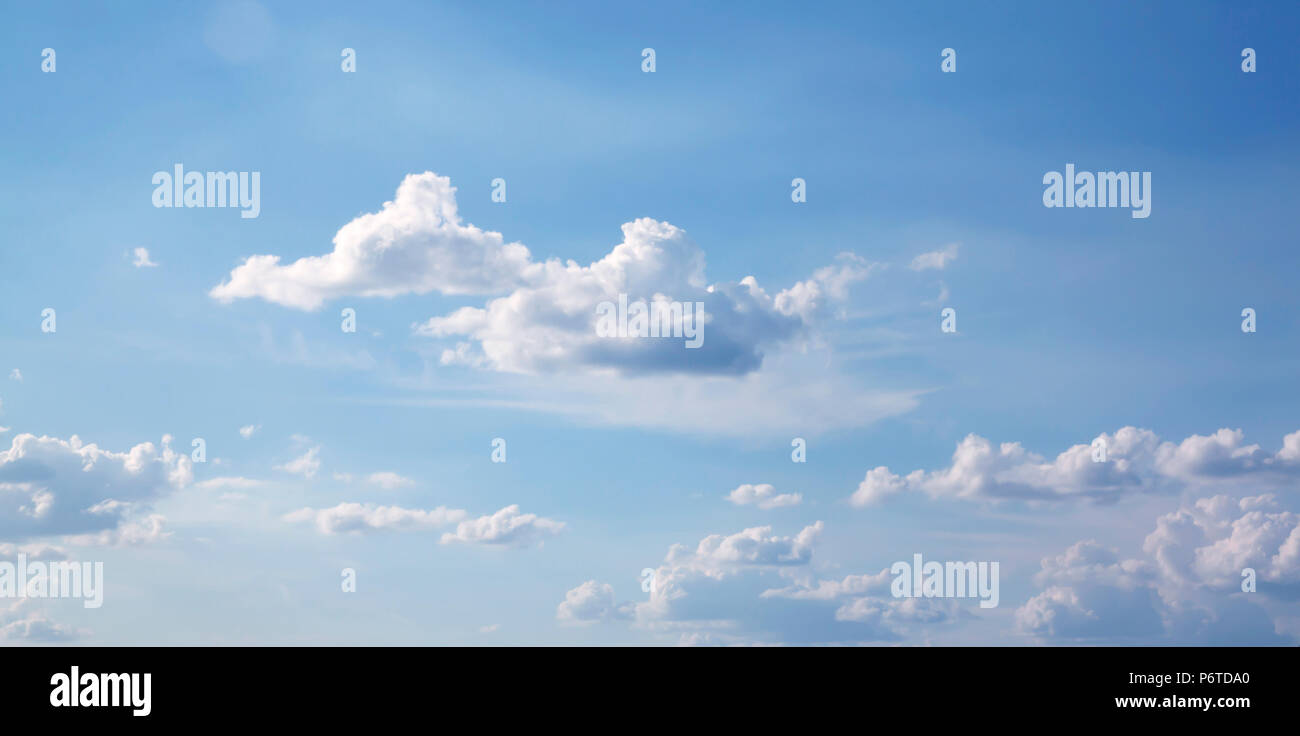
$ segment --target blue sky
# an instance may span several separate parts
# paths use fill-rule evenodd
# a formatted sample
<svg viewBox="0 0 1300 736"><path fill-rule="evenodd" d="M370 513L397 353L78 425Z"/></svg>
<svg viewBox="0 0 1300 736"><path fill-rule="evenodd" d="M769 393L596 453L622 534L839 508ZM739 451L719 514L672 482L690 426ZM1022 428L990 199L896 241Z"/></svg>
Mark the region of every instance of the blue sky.
<svg viewBox="0 0 1300 736"><path fill-rule="evenodd" d="M542 643L1294 643L1300 636L1300 439L1294 378L1300 371L1291 173L1298 162L1294 8L1267 3L1095 3L1075 8L996 3L702 5L697 3L235 3L15 6L0 29L3 242L0 266L0 555L105 561L105 605L0 599L0 634L15 641ZM670 342L596 343L587 324L599 293L707 302L705 345L696 353ZM893 598L881 572L918 552L933 560L1000 562L1001 603ZM1072 163L1081 170L1152 172L1151 213L1043 207L1043 175ZM260 172L260 216L246 219L232 208L155 208L152 175L180 163L189 171ZM799 497L771 509L727 500L746 484ZM1112 452L1106 465L1076 462L1100 436ZM957 333L940 331L943 307L957 310ZM791 462L792 438L807 441L807 462ZM1258 571L1257 591L1240 591L1244 567ZM356 310L357 332L340 330L342 309ZM507 441L507 461L491 462L493 438ZM44 308L56 309L57 331L41 332ZM1245 47L1256 49L1257 72L1241 71ZM956 50L956 72L941 71L942 49ZM806 181L806 202L792 202L791 179ZM356 571L356 592L341 591L342 569ZM1245 307L1256 309L1257 331L1241 331ZM42 49L56 50L56 71L42 72ZM356 72L341 70L342 49L355 49ZM206 442L205 463L189 456L193 438ZM656 591L641 590L645 567L656 569ZM655 49L655 72L642 72L643 48ZM506 180L506 202L491 199L495 178Z"/></svg>

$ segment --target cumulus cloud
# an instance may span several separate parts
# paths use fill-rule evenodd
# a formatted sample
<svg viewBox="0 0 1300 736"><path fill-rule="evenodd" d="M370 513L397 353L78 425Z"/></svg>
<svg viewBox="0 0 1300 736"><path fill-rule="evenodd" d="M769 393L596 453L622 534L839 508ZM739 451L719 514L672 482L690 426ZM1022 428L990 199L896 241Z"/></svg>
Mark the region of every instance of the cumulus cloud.
<svg viewBox="0 0 1300 736"><path fill-rule="evenodd" d="M307 450L304 454L285 464L274 466L274 469L281 470L309 479L313 478L320 468L321 462L319 458L320 446L315 446Z"/></svg>
<svg viewBox="0 0 1300 736"><path fill-rule="evenodd" d="M393 506L376 506L372 504L350 503L341 503L336 506L324 509L303 508L285 515L284 520L297 523L312 522L322 534L331 535L343 533L357 534L378 531L413 531L442 528L466 518L467 514L464 510L450 509L441 506L431 510L409 509Z"/></svg>
<svg viewBox="0 0 1300 736"><path fill-rule="evenodd" d="M772 527L768 526L748 528L738 533L730 535L710 535L701 540L693 553L678 545L671 550L668 559L669 563L686 564L701 569L717 570L736 565L767 565L771 566L806 565L811 558L813 544L825 526L818 520L792 537L771 535Z"/></svg>
<svg viewBox="0 0 1300 736"><path fill-rule="evenodd" d="M903 477L882 466L869 470L849 500L853 506L867 506L904 492L920 492L936 498L1045 501L1074 498L1111 502L1127 494L1176 491L1191 486L1205 487L1247 481L1263 484L1287 483L1300 475L1300 431L1285 436L1281 450L1271 455L1255 444L1247 445L1241 430L1221 429L1209 436L1192 435L1178 443L1163 441L1151 431L1126 426L1113 434L1102 433L1088 445L1075 445L1049 461L1016 443L995 444L972 433L958 443L950 467L932 471L916 470ZM1094 460L1102 450L1106 459L1101 463Z"/></svg>
<svg viewBox="0 0 1300 736"><path fill-rule="evenodd" d="M634 615L634 605L629 603L616 604L613 586L606 583L600 583L594 580L589 580L566 592L565 598L557 607L556 619L562 623L573 625L586 625L602 622L633 619Z"/></svg>
<svg viewBox="0 0 1300 736"><path fill-rule="evenodd" d="M121 454L83 443L77 435L68 440L20 433L7 450L0 451L0 538L12 539L55 535L91 534L117 530L137 512L163 496L193 481L192 464L189 456L172 450L170 436L164 436L160 446L144 442Z"/></svg>
<svg viewBox="0 0 1300 736"><path fill-rule="evenodd" d="M915 628L955 620L960 614L951 600L893 599L888 571L815 582L802 581L790 584L789 578L808 578L814 543L823 527L820 521L791 536L774 535L769 527L747 529L737 533L708 535L693 548L675 544L654 574L654 584L646 601L617 604L612 587L592 580L568 592L556 615L568 621L606 621L631 620L633 626L668 635L680 635L682 643L797 643L898 641ZM774 588L772 582L783 580L787 584Z"/></svg>
<svg viewBox="0 0 1300 736"><path fill-rule="evenodd" d="M250 425L242 426L239 430L239 434L245 439L249 439L260 429L260 425Z"/></svg>
<svg viewBox="0 0 1300 736"><path fill-rule="evenodd" d="M768 347L810 337L810 328L832 303L845 300L850 284L866 278L874 266L849 252L787 289L770 294L751 276L737 282L707 283L704 254L679 227L645 217L622 225L623 241L601 259L587 266L555 259L534 261L527 247L461 221L451 180L429 172L407 176L379 212L362 215L342 227L334 237L334 251L281 265L279 255L253 255L209 293L222 302L258 297L293 308L316 310L328 300L344 296L397 296L405 294L500 295L482 307L466 307L415 326L417 334L451 341L443 351L443 362L517 373L542 373L581 369L627 373L663 372L741 374L757 370ZM600 338L596 332L597 304L618 302L621 294L631 302L672 301L703 305L704 344L694 349L685 347L685 339ZM669 322L680 329L684 318L676 315Z"/></svg>
<svg viewBox="0 0 1300 736"><path fill-rule="evenodd" d="M726 498L735 505L755 505L759 508L765 510L782 507L795 506L801 502L802 498L801 494L776 494L774 486L770 484L742 484L731 492Z"/></svg>
<svg viewBox="0 0 1300 736"><path fill-rule="evenodd" d="M415 326L416 333L433 338L461 340L442 353L442 362L516 373L550 373L579 370L630 375L656 373L743 375L760 369L766 351L782 344L812 339L814 326L826 315L831 305L846 300L850 284L868 277L874 265L850 253L841 254L836 264L816 270L810 278L771 295L750 275L737 282L707 283L704 254L678 226L644 217L622 226L623 240L603 258L587 266L555 260L545 261L526 283L505 296L490 300L484 307L465 307ZM600 303L619 304L682 302L682 310L703 308L702 345L688 349L685 338L606 337L597 333Z"/></svg>
<svg viewBox="0 0 1300 736"><path fill-rule="evenodd" d="M1019 631L1044 639L1072 641L1119 641L1257 644L1286 642L1285 619L1300 590L1300 515L1280 509L1274 496L1266 494L1237 499L1224 495L1201 499L1157 519L1156 528L1143 543L1145 558L1123 559L1115 550L1088 539L1077 543L1058 556L1045 558L1035 581L1045 589L1014 612ZM1244 569L1255 569L1257 589L1252 592L1242 592Z"/></svg>
<svg viewBox="0 0 1300 736"><path fill-rule="evenodd" d="M1166 582L1178 585L1197 585L1223 591L1239 590L1242 582L1242 571L1248 567L1256 572L1258 589L1261 593L1300 598L1300 514L1281 509L1275 494L1263 494L1237 499L1224 495L1200 499L1193 504L1158 519L1156 528L1145 540L1143 550L1155 560Z"/></svg>
<svg viewBox="0 0 1300 736"><path fill-rule="evenodd" d="M278 255L252 255L231 272L229 279L210 290L211 297L226 303L243 298L260 298L296 309L317 310L328 300L344 296L382 297L439 292L446 294L495 294L516 286L542 266L531 262L529 250L519 243L506 243L501 234L461 223L450 179L429 172L408 175L401 183L393 200L382 204L380 211L359 216L342 227L334 237L332 253L302 258L283 266Z"/></svg>
<svg viewBox="0 0 1300 736"><path fill-rule="evenodd" d="M918 271L930 269L942 270L948 262L957 258L960 243L952 243L939 250L924 253L917 256L911 261L909 268Z"/></svg>
<svg viewBox="0 0 1300 736"><path fill-rule="evenodd" d="M458 543L471 543L517 547L526 547L536 543L540 544L543 538L560 532L566 524L529 513L521 513L518 505L514 504L503 508L493 514L459 522L455 531L443 534L441 544Z"/></svg>
<svg viewBox="0 0 1300 736"><path fill-rule="evenodd" d="M9 377L11 380L15 380L21 382L23 381L23 376L20 370L15 368L10 371Z"/></svg>

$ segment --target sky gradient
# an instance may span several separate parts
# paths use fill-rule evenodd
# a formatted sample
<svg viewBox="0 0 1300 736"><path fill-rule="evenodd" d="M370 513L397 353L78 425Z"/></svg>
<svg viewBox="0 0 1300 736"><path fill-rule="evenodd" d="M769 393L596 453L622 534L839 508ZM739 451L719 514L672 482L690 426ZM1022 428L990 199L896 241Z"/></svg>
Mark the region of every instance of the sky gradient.
<svg viewBox="0 0 1300 736"><path fill-rule="evenodd" d="M1300 10L1282 3L1104 2L1043 8L1022 3L555 3L137 3L124 6L50 2L10 7L0 28L0 214L0 557L104 561L104 602L0 599L0 638L13 642L602 644L1294 644L1300 637L1300 311L1293 218L1300 110L1294 42ZM595 303L619 294L705 303L705 345L594 336ZM926 560L999 562L1000 602L892 596L890 566L919 552ZM1077 170L1151 172L1151 216L1136 220L1123 208L1044 208L1044 174ZM154 207L152 177L179 164L189 171L260 172L260 209ZM956 310L956 332L941 330L942 309ZM1256 50L1257 71L1242 71L1242 49ZM1257 590L1242 592L1242 569L1257 572ZM956 72L941 70L943 48L956 51ZM42 72L44 48L56 50L56 71ZM57 330L42 332L44 309L56 310ZM1242 331L1244 308L1256 310L1256 331ZM355 310L356 332L342 331L343 309ZM356 592L341 589L342 570L355 571ZM806 201L792 201L793 179L806 182ZM343 49L355 50L355 72L341 69Z"/></svg>

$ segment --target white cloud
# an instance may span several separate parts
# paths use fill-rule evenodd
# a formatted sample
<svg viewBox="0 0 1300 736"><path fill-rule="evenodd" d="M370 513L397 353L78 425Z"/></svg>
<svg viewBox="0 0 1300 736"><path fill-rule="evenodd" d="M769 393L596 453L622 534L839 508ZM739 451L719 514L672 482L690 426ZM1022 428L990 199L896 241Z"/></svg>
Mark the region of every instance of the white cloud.
<svg viewBox="0 0 1300 736"><path fill-rule="evenodd" d="M20 538L53 535L74 535L119 530L134 512L176 489L187 486L193 480L190 456L172 450L170 436L163 436L161 447L144 442L123 453L108 452L93 444L85 445L77 435L68 440L22 433L14 438L9 449L0 452L0 538Z"/></svg>
<svg viewBox="0 0 1300 736"><path fill-rule="evenodd" d="M924 253L917 256L911 261L909 268L917 271L931 269L943 270L948 262L957 258L960 243L951 243L940 250Z"/></svg>
<svg viewBox="0 0 1300 736"><path fill-rule="evenodd" d="M402 487L414 486L414 481L410 479L393 472L387 471L371 473L366 479L370 484L379 486L387 490L391 490Z"/></svg>
<svg viewBox="0 0 1300 736"><path fill-rule="evenodd" d="M158 264L151 261L149 252L146 248L140 247L136 247L133 252L134 257L133 266L137 268L156 267Z"/></svg>
<svg viewBox="0 0 1300 736"><path fill-rule="evenodd" d="M743 484L731 492L726 498L734 504L739 505L756 505L761 509L765 510L782 507L795 506L801 502L802 498L801 494L775 494L775 488L770 484Z"/></svg>
<svg viewBox="0 0 1300 736"><path fill-rule="evenodd" d="M772 296L750 275L737 282L707 283L704 272L705 254L677 227L647 217L622 225L623 240L603 258L587 266L550 260L527 281L508 295L488 301L484 307L465 307L415 326L415 333L433 338L459 340L443 351L442 362L516 373L551 373L575 371L632 375L663 373L742 375L759 370L767 352L786 343L806 343L814 337L814 327L826 318L830 305L846 300L849 285L866 278L875 266L852 254L841 254L837 264L816 270L812 277ZM661 301L704 305L703 342L698 348L687 348L685 338L613 338L597 335L598 306L601 302L618 303L624 294L628 303Z"/></svg>
<svg viewBox="0 0 1300 736"><path fill-rule="evenodd" d="M15 380L20 382L23 381L23 376L21 372L18 368L15 368L10 371L9 377L11 380Z"/></svg>
<svg viewBox="0 0 1300 736"><path fill-rule="evenodd" d="M291 522L313 522L321 533L329 535L344 533L356 534L374 531L414 531L441 528L465 519L467 515L465 511L440 507L431 510L409 509L393 506L379 506L357 503L341 503L334 507L325 509L304 508L287 514L282 518Z"/></svg>
<svg viewBox="0 0 1300 736"><path fill-rule="evenodd" d="M531 262L528 248L516 243L505 243L500 234L461 223L450 179L429 172L409 175L401 182L393 201L385 202L379 212L362 215L342 227L333 238L334 250L328 254L303 258L283 267L276 255L253 255L231 272L229 279L211 290L210 296L223 302L258 297L286 306L307 310L318 309L328 300L344 296L388 297L437 291L446 294L484 294L508 290L542 267Z"/></svg>
<svg viewBox="0 0 1300 736"><path fill-rule="evenodd" d="M100 531L92 534L73 535L65 538L66 542L73 545L121 547L153 544L164 540L172 536L171 532L164 531L163 526L166 520L161 514L151 514L141 519L127 521L114 529Z"/></svg>
<svg viewBox="0 0 1300 736"><path fill-rule="evenodd" d="M274 466L274 469L281 470L310 479L314 477L320 467L321 463L319 456L320 447L316 446L309 449L301 456L285 464Z"/></svg>
<svg viewBox="0 0 1300 736"><path fill-rule="evenodd" d="M768 536L773 529L769 526L748 528L738 533L727 536L715 534L705 537L698 545L694 553L687 553L684 548L677 547L669 553L668 561L714 570L737 565L803 565L808 563L812 554L812 545L823 529L823 523L819 521L801 530L795 537Z"/></svg>
<svg viewBox="0 0 1300 736"><path fill-rule="evenodd" d="M556 618L562 623L574 625L586 625L601 622L632 619L634 615L634 606L628 603L616 604L613 586L593 580L589 580L566 592L564 600L557 607Z"/></svg>
<svg viewBox="0 0 1300 736"><path fill-rule="evenodd" d="M24 610L30 608L31 599L20 599L6 608L0 607L0 641L31 642L61 642L77 640L90 633L54 622L38 611Z"/></svg>
<svg viewBox="0 0 1300 736"><path fill-rule="evenodd" d="M492 624L483 626L478 629L479 633L487 634L494 633L500 629L500 624Z"/></svg>
<svg viewBox="0 0 1300 736"><path fill-rule="evenodd" d="M1266 494L1237 499L1225 495L1203 498L1157 519L1156 527L1143 544L1144 559L1123 559L1116 551L1089 539L1076 543L1059 556L1044 559L1035 581L1045 588L1014 612L1019 631L1044 639L1078 641L1263 644L1286 642L1286 622L1300 593L1300 515L1280 509L1275 496ZM1243 569L1256 570L1256 592L1242 592Z"/></svg>
<svg viewBox="0 0 1300 736"><path fill-rule="evenodd" d="M590 266L557 260L534 261L527 247L460 221L451 180L427 172L407 176L380 212L360 216L337 231L333 252L280 265L278 255L253 255L231 272L229 280L211 289L211 296L221 301L258 297L290 307L315 310L328 300L346 296L396 296L406 294L506 294L480 307L466 307L416 326L417 333L435 338L457 338L443 351L443 361L507 372L542 373L581 369L630 373L674 372L737 375L757 370L768 348L793 340L806 340L829 304L846 299L849 285L866 278L875 266L850 253L841 254L836 264L815 270L811 277L771 296L750 276L738 282L707 284L704 274L704 253L676 226L645 217L623 225L623 242ZM597 303L617 300L622 293L632 301L663 299L705 304L704 344L697 349L686 349L684 339L605 338L596 336Z"/></svg>
<svg viewBox="0 0 1300 736"><path fill-rule="evenodd" d="M850 499L852 506L867 506L903 492L921 492L936 498L1043 501L1076 498L1105 501L1136 493L1173 492L1188 487L1210 487L1247 481L1266 485L1292 482L1300 473L1300 431L1285 436L1281 450L1271 456L1256 445L1245 445L1242 430L1222 429L1210 436L1193 435L1176 444L1160 440L1153 432L1126 426L1112 435L1103 433L1093 442L1105 446L1106 462L1095 462L1093 444L1080 444L1067 449L1050 462L1015 443L996 445L971 433L958 444L949 467L933 471L917 470L900 477L883 466L870 470Z"/></svg>
<svg viewBox="0 0 1300 736"><path fill-rule="evenodd" d="M675 544L657 570L647 601L617 604L612 587L592 580L566 593L556 616L571 623L635 619L634 627L666 634L680 634L682 643L798 643L899 641L915 627L957 620L960 615L953 601L922 601L892 598L889 591L890 578L886 570L877 575L851 575L840 581L821 581L814 584L798 583L774 589L770 581L809 577L813 543L823 528L820 521L791 536L774 536L766 526L736 533L707 535L694 549Z"/></svg>
<svg viewBox="0 0 1300 736"><path fill-rule="evenodd" d="M459 522L455 531L444 534L440 540L442 544L458 542L524 547L541 542L543 537L559 533L566 524L529 513L521 515L518 504L505 507L493 514Z"/></svg>
<svg viewBox="0 0 1300 736"><path fill-rule="evenodd" d="M242 426L239 430L239 434L245 439L251 438L261 427L261 425L250 425Z"/></svg>

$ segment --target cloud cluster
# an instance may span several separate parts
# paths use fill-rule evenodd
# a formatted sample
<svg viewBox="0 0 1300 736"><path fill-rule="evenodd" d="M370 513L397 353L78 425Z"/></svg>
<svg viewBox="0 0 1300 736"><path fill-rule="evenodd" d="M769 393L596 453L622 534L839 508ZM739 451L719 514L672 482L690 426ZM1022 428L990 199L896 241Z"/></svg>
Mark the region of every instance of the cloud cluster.
<svg viewBox="0 0 1300 736"><path fill-rule="evenodd" d="M811 339L812 328L832 304L845 300L850 284L868 277L873 265L851 254L842 254L837 264L819 269L808 279L771 295L751 276L734 283L707 283L704 270L704 254L679 227L645 217L622 226L623 240L603 258L587 266L548 260L527 284L480 307L465 307L415 326L416 333L435 338L469 338L442 352L443 364L465 364L514 373L551 373L578 369L621 374L670 373L741 375L758 370L768 349L787 342ZM628 303L664 301L703 306L702 346L688 349L684 339L599 336L597 328L598 304L617 304L624 294Z"/></svg>
<svg viewBox="0 0 1300 736"><path fill-rule="evenodd" d="M193 481L192 464L189 456L172 450L170 436L164 436L160 446L145 442L119 454L81 441L77 435L68 440L22 433L13 438L10 448L0 452L0 539L18 539L54 535L85 535L118 530L140 510L164 495ZM147 520L144 527L123 531L134 540L153 525Z"/></svg>
<svg viewBox="0 0 1300 736"><path fill-rule="evenodd" d="M959 442L949 467L931 471L916 470L902 477L881 466L868 471L849 503L864 507L904 492L920 492L939 499L1047 501L1072 498L1113 501L1127 494L1176 491L1191 486L1210 486L1247 481L1270 486L1289 481L1300 475L1300 431L1285 436L1280 450L1272 455L1254 444L1245 444L1243 431L1222 429L1209 436L1192 435L1178 443L1163 441L1154 432L1129 426L1110 434L1103 433L1087 445L1074 445L1050 461L1027 450L1017 442L998 445L972 433Z"/></svg>
<svg viewBox="0 0 1300 736"><path fill-rule="evenodd" d="M518 504L505 507L492 514L471 518L465 510L442 507L426 510L358 503L341 503L333 507L321 509L303 508L284 515L284 520L295 523L312 522L323 535L356 534L380 531L425 531L455 526L454 530L441 534L440 544L462 543L512 547L526 547L541 543L545 537L559 533L565 527L564 523L529 513L521 513Z"/></svg>
<svg viewBox="0 0 1300 736"><path fill-rule="evenodd" d="M1294 615L1294 602L1300 595L1300 515L1278 508L1276 497L1266 494L1238 499L1223 495L1202 499L1159 518L1154 531L1145 539L1142 559L1122 559L1118 552L1090 540L1080 541L1058 556L1046 558L1035 580L1044 590L1030 599L1014 613L1019 631L1047 640L1257 644L1282 643L1295 636L1284 633L1287 611ZM1243 591L1244 570L1255 571L1254 591Z"/></svg>
<svg viewBox="0 0 1300 736"><path fill-rule="evenodd" d="M316 311L328 300L344 296L382 297L439 292L446 294L496 294L520 283L523 278L541 267L531 262L528 248L516 243L505 243L501 235L461 223L450 179L429 172L409 175L400 183L393 201L383 203L381 211L362 215L342 227L333 238L334 250L328 254L303 258L282 266L278 255L253 255L232 271L228 280L210 290L210 296L222 302L258 297L289 307Z"/></svg>
<svg viewBox="0 0 1300 736"><path fill-rule="evenodd" d="M741 375L758 369L768 347L812 337L811 328L831 304L845 300L850 285L867 277L874 266L849 252L787 289L770 294L752 277L712 285L705 280L705 255L679 227L645 217L622 225L623 240L601 259L586 266L554 259L534 261L527 247L461 221L450 179L428 172L406 176L391 202L344 225L335 236L333 252L281 265L279 255L251 255L209 294L222 302L258 297L293 308L313 310L341 296L384 297L435 292L450 295L500 295L481 307L465 307L414 326L419 335L455 341L442 351L443 364L462 364L515 373L551 373L578 369L625 374L666 373ZM629 303L664 301L703 305L704 344L696 348L685 348L685 339L600 337L596 329L599 303L617 303L624 294Z"/></svg>
<svg viewBox="0 0 1300 736"><path fill-rule="evenodd" d="M912 626L950 621L959 615L952 600L892 599L888 571L875 575L849 576L843 580L788 584L774 588L771 582L793 576L807 578L814 542L824 527L819 521L792 536L773 535L768 527L751 528L731 535L708 535L693 548L674 544L663 563L654 572L654 584L645 601L618 603L612 586L591 579L568 591L557 609L557 619L564 623L629 622L632 626L678 637L682 643L793 643L899 641Z"/></svg>

